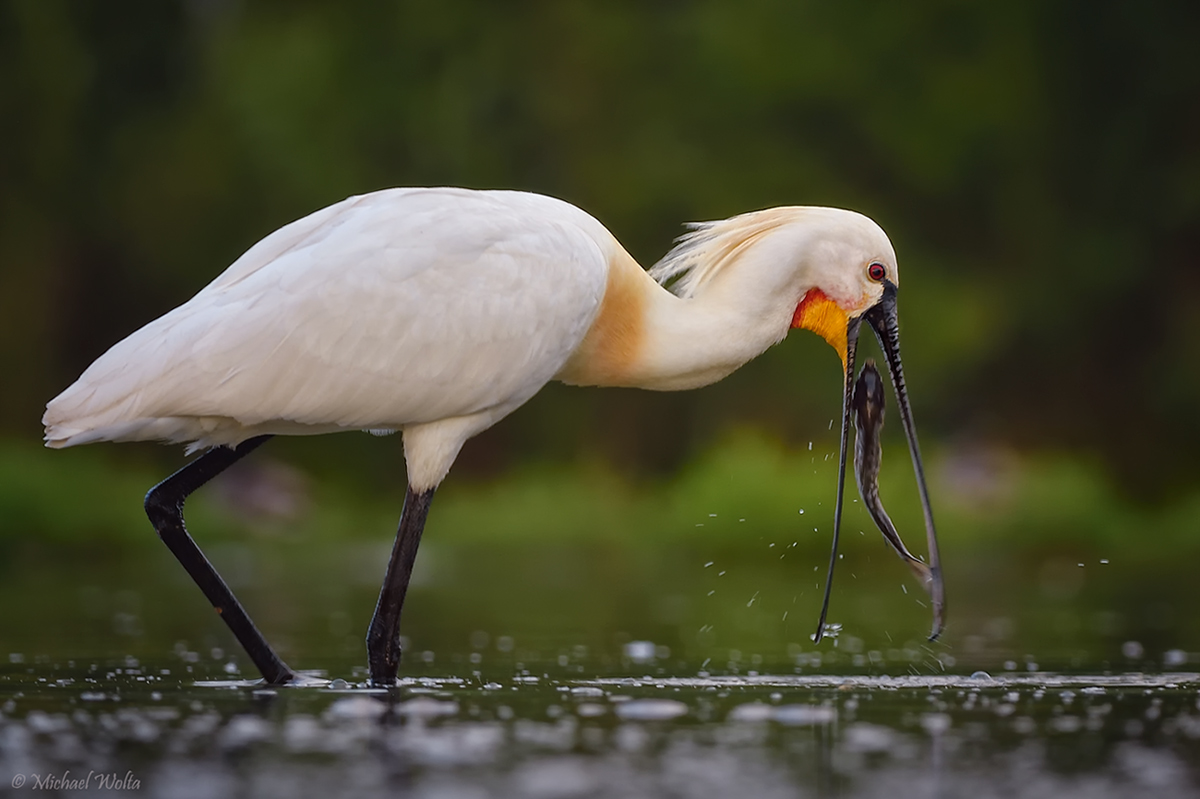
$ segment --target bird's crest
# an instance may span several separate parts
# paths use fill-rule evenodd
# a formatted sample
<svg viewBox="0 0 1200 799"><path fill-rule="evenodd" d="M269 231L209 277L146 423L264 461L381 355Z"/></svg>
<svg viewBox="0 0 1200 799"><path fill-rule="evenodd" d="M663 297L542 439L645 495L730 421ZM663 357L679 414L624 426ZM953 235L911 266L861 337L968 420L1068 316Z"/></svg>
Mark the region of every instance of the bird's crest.
<svg viewBox="0 0 1200 799"><path fill-rule="evenodd" d="M674 280L669 289L682 298L691 297L765 234L794 219L800 209L792 207L779 207L752 212L717 221L688 223L690 230L676 240L676 245L657 263L649 270L649 274L662 285Z"/></svg>

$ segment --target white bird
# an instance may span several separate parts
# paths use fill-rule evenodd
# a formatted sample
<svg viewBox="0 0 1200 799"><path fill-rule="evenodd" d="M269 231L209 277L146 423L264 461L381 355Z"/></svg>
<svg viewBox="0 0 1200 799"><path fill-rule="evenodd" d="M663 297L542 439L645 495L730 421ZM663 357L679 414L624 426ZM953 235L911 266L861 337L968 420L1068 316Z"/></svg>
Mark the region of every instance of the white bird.
<svg viewBox="0 0 1200 799"><path fill-rule="evenodd" d="M675 390L713 384L784 338L793 327L814 330L836 349L844 366L844 412L835 537L841 512L855 345L863 318L875 329L889 362L924 504L931 565L941 595L935 533L901 369L895 303L898 274L894 249L880 226L856 212L820 207L780 207L696 225L651 271L644 271L601 222L567 202L523 192L422 188L386 190L346 199L285 226L255 244L195 297L114 345L48 405L43 419L47 445L56 448L99 441L165 440L208 451L149 492L145 506L158 532L228 623L269 683L287 682L294 675L273 651L185 530L181 511L187 495L273 435L310 435L346 430L402 433L408 474L405 508L367 642L372 683L392 686L399 666L399 615L430 501L466 440L489 427L531 398L546 382Z"/></svg>

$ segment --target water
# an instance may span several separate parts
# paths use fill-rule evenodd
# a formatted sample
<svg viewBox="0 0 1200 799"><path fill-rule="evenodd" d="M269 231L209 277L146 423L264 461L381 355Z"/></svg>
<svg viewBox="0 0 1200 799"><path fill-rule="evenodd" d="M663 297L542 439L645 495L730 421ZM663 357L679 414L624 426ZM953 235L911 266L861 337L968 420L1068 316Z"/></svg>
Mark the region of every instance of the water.
<svg viewBox="0 0 1200 799"><path fill-rule="evenodd" d="M572 679L547 675L481 675L408 678L392 693L312 679L309 687L269 689L232 680L181 680L173 668L140 664L8 668L0 678L0 776L19 792L92 777L93 786L70 795L104 794L114 780L144 796L223 797L239 795L296 797L409 795L419 797L940 796L1117 797L1197 794L1194 764L1200 753L1199 674L1158 675L882 676L800 676Z"/></svg>
<svg viewBox="0 0 1200 799"><path fill-rule="evenodd" d="M906 572L894 558L866 559L850 548L833 599L839 637L816 647L809 641L820 591L808 589L807 553L782 562L772 549L440 548L423 548L404 623L406 645L402 686L390 693L366 689L362 642L387 544L311 547L271 539L211 547L214 560L291 666L310 670L304 687L266 688L169 554L152 548L108 552L29 549L9 554L0 576L0 792L16 796L37 790L64 795L221 796L613 797L838 796L1107 797L1200 795L1200 679L1194 626L1200 610L1184 564L1098 564L1079 553L980 555L950 563L951 627L941 642L925 642L929 611L902 590Z"/></svg>

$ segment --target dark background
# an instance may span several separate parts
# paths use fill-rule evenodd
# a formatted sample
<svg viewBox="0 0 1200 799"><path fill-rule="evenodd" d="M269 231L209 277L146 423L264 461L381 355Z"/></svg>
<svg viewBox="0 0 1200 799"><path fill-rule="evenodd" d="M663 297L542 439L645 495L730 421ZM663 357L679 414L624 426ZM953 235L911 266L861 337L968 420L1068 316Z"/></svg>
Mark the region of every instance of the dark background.
<svg viewBox="0 0 1200 799"><path fill-rule="evenodd" d="M1054 454L1097 465L1112 488L1134 503L1152 505L1190 494L1200 473L1196 398L1200 390L1197 296L1200 286L1200 73L1194 53L1200 6L1186 2L797 2L244 2L208 0L103 3L4 0L0 13L0 436L35 442L43 405L113 342L189 297L268 231L348 195L396 185L453 185L526 189L566 198L601 219L647 267L665 252L685 221L712 219L780 203L853 207L877 219L894 239L904 274L901 308L906 359L922 439ZM673 473L732 426L752 424L795 447L823 433L837 403L836 363L816 336L799 334L739 374L707 390L674 394L551 387L533 404L468 446L455 472L486 479L522 462L599 457L633 478ZM313 462L340 451L347 479L398 481L398 448L342 436L281 451ZM111 457L175 463L177 453L132 445Z"/></svg>

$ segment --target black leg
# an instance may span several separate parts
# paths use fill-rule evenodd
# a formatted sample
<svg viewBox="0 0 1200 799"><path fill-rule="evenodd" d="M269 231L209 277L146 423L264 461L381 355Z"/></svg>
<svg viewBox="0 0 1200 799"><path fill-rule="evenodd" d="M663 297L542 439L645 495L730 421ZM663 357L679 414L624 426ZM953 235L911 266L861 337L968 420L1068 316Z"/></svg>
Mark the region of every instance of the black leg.
<svg viewBox="0 0 1200 799"><path fill-rule="evenodd" d="M368 658L371 684L388 688L395 684L401 655L399 627L402 608L421 536L435 489L416 493L409 485L393 550L388 565L375 612L369 628L367 639Z"/></svg>
<svg viewBox="0 0 1200 799"><path fill-rule="evenodd" d="M226 584L187 532L183 517L183 505L188 496L221 472L265 442L271 436L260 436L246 441L234 448L218 447L210 450L150 490L145 499L145 509L159 536L184 567L234 634L269 684L287 683L294 675L265 640Z"/></svg>

